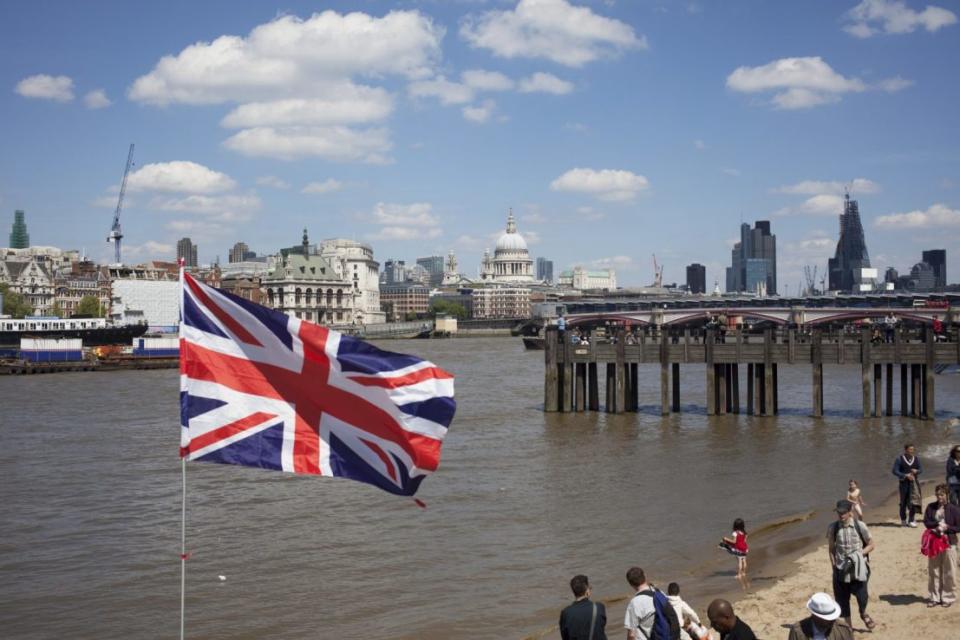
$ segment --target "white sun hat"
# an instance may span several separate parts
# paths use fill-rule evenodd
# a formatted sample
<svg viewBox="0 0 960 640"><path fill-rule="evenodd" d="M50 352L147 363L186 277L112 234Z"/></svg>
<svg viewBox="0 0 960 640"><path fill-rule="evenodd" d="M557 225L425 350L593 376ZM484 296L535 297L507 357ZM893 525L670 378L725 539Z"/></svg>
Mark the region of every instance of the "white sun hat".
<svg viewBox="0 0 960 640"><path fill-rule="evenodd" d="M812 595L807 604L808 610L817 617L829 621L835 620L841 615L841 609L838 603L829 595L823 592L819 592Z"/></svg>

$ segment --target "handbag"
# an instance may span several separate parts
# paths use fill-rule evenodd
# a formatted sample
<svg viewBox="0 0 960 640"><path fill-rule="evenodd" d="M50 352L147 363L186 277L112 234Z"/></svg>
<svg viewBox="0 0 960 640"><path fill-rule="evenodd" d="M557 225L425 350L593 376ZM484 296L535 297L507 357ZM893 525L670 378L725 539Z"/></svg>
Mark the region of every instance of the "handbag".
<svg viewBox="0 0 960 640"><path fill-rule="evenodd" d="M938 556L950 547L950 543L949 538L945 535L940 535L931 529L925 529L921 539L921 553L925 556L931 558Z"/></svg>

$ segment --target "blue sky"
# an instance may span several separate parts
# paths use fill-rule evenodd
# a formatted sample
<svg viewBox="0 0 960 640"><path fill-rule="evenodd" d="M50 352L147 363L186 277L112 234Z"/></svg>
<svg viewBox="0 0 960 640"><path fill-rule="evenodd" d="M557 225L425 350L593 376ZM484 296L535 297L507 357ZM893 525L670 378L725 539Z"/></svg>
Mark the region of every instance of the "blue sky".
<svg viewBox="0 0 960 640"><path fill-rule="evenodd" d="M552 258L558 270L574 264L616 267L623 286L651 282L653 253L665 267L665 281L683 282L685 264L706 263L708 281L721 280L740 221L770 219L778 240L779 282L795 294L806 264L824 269L835 245L843 185L850 184L860 204L873 265L908 270L926 248L947 248L949 280L960 281L960 156L959 3L954 0L912 1L722 2L524 0L507 2L207 2L119 3L32 2L4 5L0 22L0 223L4 241L15 209L25 209L32 243L81 249L105 262L113 255L106 239L129 143L137 145L123 218L125 261L172 258L176 240L187 234L199 244L201 263L225 257L238 239L263 253L297 243L304 226L313 238L350 237L371 242L380 261L456 251L463 272L474 275L484 247L492 247L511 206L533 255Z"/></svg>

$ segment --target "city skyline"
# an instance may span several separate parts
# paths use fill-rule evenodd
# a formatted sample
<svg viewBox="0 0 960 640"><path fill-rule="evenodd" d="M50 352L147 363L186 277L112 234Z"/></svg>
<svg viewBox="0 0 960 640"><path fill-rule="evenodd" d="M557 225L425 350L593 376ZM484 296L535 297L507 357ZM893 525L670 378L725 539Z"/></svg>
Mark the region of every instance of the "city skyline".
<svg viewBox="0 0 960 640"><path fill-rule="evenodd" d="M817 265L823 273L835 247L844 186L858 200L873 267L908 272L923 250L953 246L960 238L960 142L949 107L960 95L949 64L960 50L956 17L948 5L933 17L920 2L821 2L772 7L730 3L721 8L686 2L617 3L552 1L518 3L335 2L322 14L310 3L249 7L217 3L130 7L118 2L86 7L65 3L16 7L0 27L8 55L0 64L0 111L7 152L0 161L0 210L3 220L24 209L34 244L80 249L101 262L113 261L107 237L129 142L138 145L122 217L125 261L169 260L184 235L203 245L207 263L242 239L264 253L288 245L304 226L316 237L348 237L373 244L378 258L457 254L463 272L471 276L501 231L504 214L512 206L532 255L550 255L558 272L575 265L616 269L622 287L652 283L651 253L665 266L664 282L684 282L686 264L705 264L708 290L723 278L740 220L770 220L780 240L777 250L778 289L791 294L803 280L803 265ZM389 45L366 47L363 31L389 37ZM203 63L226 64L215 76L195 75ZM575 27L560 30L547 16L574 18ZM947 272L958 273L957 256L948 250ZM344 57L336 45L366 54ZM297 88L307 84L323 89L316 95Z"/></svg>

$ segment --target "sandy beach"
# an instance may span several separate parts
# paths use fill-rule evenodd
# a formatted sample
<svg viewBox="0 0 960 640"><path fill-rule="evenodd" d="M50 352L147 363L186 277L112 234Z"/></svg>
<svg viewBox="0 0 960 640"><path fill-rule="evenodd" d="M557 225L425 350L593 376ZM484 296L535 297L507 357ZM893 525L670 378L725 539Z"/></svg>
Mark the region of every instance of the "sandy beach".
<svg viewBox="0 0 960 640"><path fill-rule="evenodd" d="M939 607L927 609L925 599L927 588L927 559L919 552L922 527L906 528L900 526L895 500L888 500L878 507L866 510L865 519L877 544L877 548L871 558L870 602L868 611L878 626L870 633L858 618L853 600L855 635L873 638L923 638L933 640L954 640L960 636L960 609ZM825 541L819 548L805 553L796 560L787 575L770 586L748 592L736 601L735 606L738 615L751 626L759 638L786 638L790 624L806 616L805 602L813 592L822 591L832 594L831 577L827 556L827 546ZM933 483L925 483L924 488L925 504L932 500Z"/></svg>
<svg viewBox="0 0 960 640"><path fill-rule="evenodd" d="M871 558L870 602L868 612L877 624L873 632L868 631L856 613L856 600L852 600L854 635L874 639L923 638L929 640L955 640L960 637L960 604L950 608L927 608L927 559L920 554L920 539L924 527L908 528L900 526L895 495L891 495L881 503L866 509L865 520L878 546ZM706 598L697 597L689 601L707 625L706 608L711 597L724 597L734 602L736 612L761 639L786 639L792 624L808 615L805 605L810 595L820 590L832 595L831 574L827 556L826 530L823 526L823 542L792 553L779 562L769 557L771 549L765 549L766 560L751 570L751 583L745 591L738 587L731 573L731 589L726 593L718 593ZM608 616L606 631L608 638L623 638L622 618L628 595L599 599L606 603ZM541 633L526 636L525 640L560 638L558 629L554 627ZM924 504L931 502L935 483L928 482L923 484ZM713 630L711 638L719 638Z"/></svg>

